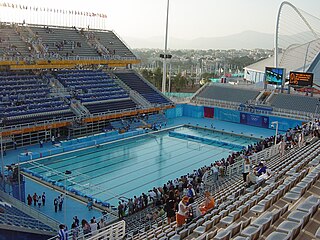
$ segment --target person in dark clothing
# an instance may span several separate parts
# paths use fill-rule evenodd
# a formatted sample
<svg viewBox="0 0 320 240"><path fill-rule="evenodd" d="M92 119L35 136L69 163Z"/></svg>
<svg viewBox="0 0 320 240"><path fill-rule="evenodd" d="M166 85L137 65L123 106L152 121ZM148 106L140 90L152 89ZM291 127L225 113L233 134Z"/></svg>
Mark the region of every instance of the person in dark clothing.
<svg viewBox="0 0 320 240"><path fill-rule="evenodd" d="M55 212L57 212L58 208L58 200L56 197L54 200L54 204Z"/></svg>
<svg viewBox="0 0 320 240"><path fill-rule="evenodd" d="M171 190L169 193L169 197L166 201L165 210L167 214L167 218L168 224L170 224L172 220L173 222L174 220L175 215L176 199L174 195L174 192Z"/></svg>

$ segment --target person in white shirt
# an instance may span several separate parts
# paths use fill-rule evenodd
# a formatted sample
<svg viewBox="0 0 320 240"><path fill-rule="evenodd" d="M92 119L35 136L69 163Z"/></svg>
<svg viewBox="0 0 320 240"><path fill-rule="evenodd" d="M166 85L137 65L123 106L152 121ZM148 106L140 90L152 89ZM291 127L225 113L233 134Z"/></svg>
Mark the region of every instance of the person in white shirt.
<svg viewBox="0 0 320 240"><path fill-rule="evenodd" d="M188 216L189 211L189 207L187 206L189 199L189 197L185 195L179 203L178 207L178 211L176 215L176 217L177 227L181 227L185 223Z"/></svg>
<svg viewBox="0 0 320 240"><path fill-rule="evenodd" d="M89 224L90 226L92 235L96 235L98 232L97 227L98 229L98 226L96 222L95 223L94 219L91 219L91 223Z"/></svg>
<svg viewBox="0 0 320 240"><path fill-rule="evenodd" d="M250 171L250 162L248 158L246 158L244 162L243 169L243 179L244 183L247 183L247 177Z"/></svg>

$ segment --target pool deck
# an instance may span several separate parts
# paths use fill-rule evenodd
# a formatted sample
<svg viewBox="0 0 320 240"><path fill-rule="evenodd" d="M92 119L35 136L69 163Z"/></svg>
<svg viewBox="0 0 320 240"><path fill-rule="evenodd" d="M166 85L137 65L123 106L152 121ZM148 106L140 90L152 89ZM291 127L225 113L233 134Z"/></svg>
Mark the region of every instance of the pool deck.
<svg viewBox="0 0 320 240"><path fill-rule="evenodd" d="M32 206L41 212L55 219L60 222L64 222L65 214L66 213L67 224L70 228L73 216L77 216L80 220L84 219L89 220L93 217L99 218L103 215L100 210L92 209L94 210L89 211L84 203L76 199L70 197L66 197L65 202L67 211L65 211L63 206L62 211L55 212L53 202L56 197L62 193L54 189L45 186L30 179L26 179L26 198L29 193L31 196L35 193L39 194L46 193L46 206L36 207ZM174 119L169 119L166 126L163 126L162 129L176 126L186 124L223 131L255 138L263 138L271 136L275 134L275 130L255 127L233 123L204 118L179 117ZM36 152L40 150L39 144L30 146L18 148L17 150L8 150L4 159L4 165L18 164L18 155L26 151ZM43 143L43 147L41 150L53 148L51 142Z"/></svg>

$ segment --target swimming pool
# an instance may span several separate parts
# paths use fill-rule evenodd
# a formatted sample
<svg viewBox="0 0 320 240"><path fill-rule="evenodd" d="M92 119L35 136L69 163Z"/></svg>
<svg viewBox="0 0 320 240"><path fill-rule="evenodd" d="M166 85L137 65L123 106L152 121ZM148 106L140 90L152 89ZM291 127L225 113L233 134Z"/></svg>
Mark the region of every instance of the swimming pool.
<svg viewBox="0 0 320 240"><path fill-rule="evenodd" d="M135 195L138 195L151 189L155 186L161 186L169 180L172 180L180 176L228 156L231 152L238 151L242 148L257 141L257 139L209 130L202 129L191 127L180 127L174 129L151 133L129 139L117 141L100 146L62 154L55 156L27 162L23 164L23 168L36 173L48 180L59 182L63 185L66 184L69 189L74 189L104 202L108 202L115 206L119 197L131 198ZM67 169L72 172L64 184L64 173Z"/></svg>

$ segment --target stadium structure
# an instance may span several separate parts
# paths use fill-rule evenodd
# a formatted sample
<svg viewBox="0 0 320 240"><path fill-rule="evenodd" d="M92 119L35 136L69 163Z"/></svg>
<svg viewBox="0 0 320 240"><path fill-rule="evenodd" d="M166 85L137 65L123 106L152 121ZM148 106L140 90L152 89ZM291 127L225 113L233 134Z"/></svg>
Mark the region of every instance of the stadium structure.
<svg viewBox="0 0 320 240"><path fill-rule="evenodd" d="M23 184L20 179L27 177L85 203L92 197L57 181L50 181L50 175L39 175L31 169L38 167L47 168L36 161L81 148L99 147L107 141L120 141L127 137L133 137L155 131L178 118L194 119L193 123L184 122L190 126L212 131L216 130L210 122L218 121L239 124L244 128L249 127L287 131L294 135L303 133L306 141L281 153L281 143L277 143L278 133L269 147L249 156L252 163L257 164L263 158L273 173L271 177L248 188L244 186L242 178L242 158L226 168L225 173L216 180L211 177L204 186L215 198L216 207L179 228L175 221L168 224L164 215L150 221L145 220L152 206L118 221L112 221L93 235L83 236L82 231L76 239L273 239L315 239L320 237L319 216L320 197L319 186L320 171L319 131L316 119L320 118L319 99L316 91L310 90L313 96L305 96L306 91L294 91L300 87L285 84L286 76L282 76L282 88L259 88L254 85L236 86L208 83L198 90L187 103L172 102L131 67L141 61L115 32L104 29L106 14L25 6L2 2L0 10L8 13L1 19L0 32L0 82L1 156L2 190L0 194L0 233L7 239L56 239L59 223L25 204ZM283 68L287 71L313 73L313 84L306 89L314 89L319 79L319 43L316 19L285 1L280 7L277 21L276 60L267 59L244 68L247 82L265 82L265 67ZM302 25L308 29L309 33L299 29L299 33L306 35L303 42L293 42L301 37L293 37L288 47L281 43L288 33L278 34L286 29L283 13L285 6L302 20ZM8 175L7 154L18 149L26 150L18 155L19 164L13 164L13 176ZM29 152L27 148L49 141L55 142L55 138L64 139L49 150ZM116 209L107 202L97 201L93 204L98 210L117 216ZM182 137L206 144L209 140L204 137L197 137L179 133ZM47 22L41 24L41 18L46 14L59 17ZM10 195L6 192L6 181L10 177L12 191ZM67 181L69 170L63 173L49 172L53 175L61 175ZM29 169L20 169L21 162L33 164ZM199 195L195 200L200 205L205 199ZM27 14L10 17L13 11ZM296 126L304 124L303 128L297 130ZM291 89L291 93L286 93L286 88Z"/></svg>

